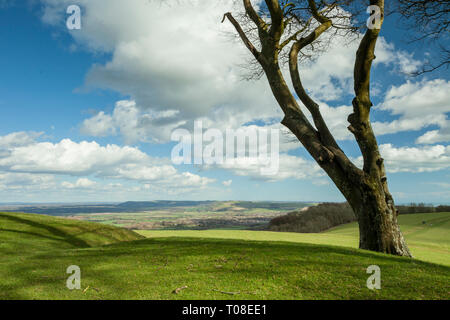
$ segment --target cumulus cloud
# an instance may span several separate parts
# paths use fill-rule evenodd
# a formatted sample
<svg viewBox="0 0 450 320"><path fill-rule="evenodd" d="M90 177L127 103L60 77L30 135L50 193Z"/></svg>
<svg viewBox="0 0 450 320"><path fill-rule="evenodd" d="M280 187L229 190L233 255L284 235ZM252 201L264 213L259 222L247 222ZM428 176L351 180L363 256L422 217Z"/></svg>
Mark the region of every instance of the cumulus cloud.
<svg viewBox="0 0 450 320"><path fill-rule="evenodd" d="M80 178L74 183L72 183L65 181L61 183L62 187L69 189L75 189L79 188L83 189L87 189L95 187L97 184L96 182L91 180L87 178Z"/></svg>
<svg viewBox="0 0 450 320"><path fill-rule="evenodd" d="M122 167L117 170L117 177L125 178L131 180L147 182L152 182L158 184L163 184L167 186L172 186L173 188L186 187L204 187L216 180L199 176L188 172L180 173L171 165L157 166L143 166L130 164Z"/></svg>
<svg viewBox="0 0 450 320"><path fill-rule="evenodd" d="M29 145L35 142L37 138L43 135L43 133L31 132L15 132L4 136L0 136L0 149L6 149L12 147L16 147Z"/></svg>
<svg viewBox="0 0 450 320"><path fill-rule="evenodd" d="M0 189L3 190L29 189L37 187L40 189L48 189L55 186L55 180L52 175L34 174L24 173L4 172L0 172Z"/></svg>
<svg viewBox="0 0 450 320"><path fill-rule="evenodd" d="M348 125L347 119L349 115L354 111L352 106L345 106L330 107L327 103L321 102L320 105L320 109L325 120L331 132L337 140L343 140L354 139L354 137L347 128L349 124Z"/></svg>
<svg viewBox="0 0 450 320"><path fill-rule="evenodd" d="M249 123L259 121L269 127L281 119L281 113L271 93L265 78L254 82L241 81L246 71L241 66L250 56L241 42L233 42L226 33L236 33L229 23L220 24L224 12L241 10L241 2L236 9L234 0L214 1L201 0L187 1L163 1L131 0L125 4L122 0L92 1L80 0L83 10L83 29L71 33L77 44L90 51L111 53L111 59L104 64L92 66L86 77L85 87L113 89L131 98L119 101L111 113L101 112L83 122L81 132L92 137L119 135L129 144L137 141L152 142L168 142L172 131L177 127L192 128L193 120L202 119L206 126L220 129L239 128ZM410 82L390 88L379 108L399 118L388 122L374 122L374 129L378 135L423 129L431 125L438 125L441 130L430 131L417 140L421 143L435 143L446 139L449 83L443 80ZM347 117L353 107L348 105L331 106L344 97L351 99L354 58L357 46L356 42L346 45L334 40L329 51L315 61L301 66L303 81L310 94L319 101L325 118L332 131L340 141L353 138L347 129ZM164 181L165 176L181 182L182 174L169 164L148 164L142 167L142 161L119 162L102 168L84 158L85 167L80 171L86 173L99 172L105 176L140 181ZM406 149L385 146L386 158L391 161L393 170L402 171L438 170L446 152L433 159L430 152L440 150L418 148ZM375 65L395 66L394 72L411 73L421 64L410 54L398 50L382 37L377 46ZM322 172L314 162L281 153L279 175L275 179L302 179L320 176ZM44 22L54 25L62 23L64 8L71 3L67 0L44 0ZM237 163L222 166L236 174L261 179L259 166ZM406 157L422 150L431 157L429 166L425 161L408 167L398 154ZM40 169L55 170L78 165L49 158L53 163L47 167L40 163ZM24 157L25 161L10 166L16 170L31 170L38 160ZM184 180L199 185L208 184L201 177L185 173ZM282 144L282 153L294 148L299 144ZM101 154L108 154L104 149Z"/></svg>
<svg viewBox="0 0 450 320"><path fill-rule="evenodd" d="M421 144L430 144L450 141L449 121L447 115L450 110L450 82L442 79L426 80L415 82L408 81L402 85L396 86L392 86L386 93L383 101L374 108L387 112L392 116L398 118L393 120L384 122L376 121L372 121L372 126L376 135L383 135L409 131L418 131L431 126L437 126L441 129L429 131L415 141ZM331 107L322 101L320 104L323 115L330 129L338 140L345 140L354 138L347 129L348 124L347 119L348 115L352 113L352 106L345 106Z"/></svg>
<svg viewBox="0 0 450 320"><path fill-rule="evenodd" d="M171 123L173 119L179 112L174 110L162 111L143 111L138 108L135 101L127 100L117 102L112 114L106 114L102 111L96 115L83 121L81 128L81 133L87 135L97 137L101 137L120 134L124 139L126 143L132 143L137 141L146 142L163 142L167 140L173 130L179 126L185 124L186 120L181 120L177 122Z"/></svg>
<svg viewBox="0 0 450 320"><path fill-rule="evenodd" d="M450 112L450 82L442 79L438 79L434 80L426 80L419 82L414 82L408 81L404 84L399 86L394 86L387 92L385 102L379 107L383 110L391 111L395 115L426 116L432 113L443 113Z"/></svg>
<svg viewBox="0 0 450 320"><path fill-rule="evenodd" d="M291 135L284 134L279 123L265 126L250 125L234 130L223 131L204 127L202 122L196 122L193 134L184 130L177 131L176 135L180 143L173 149L172 158L176 163L203 165L204 169L214 169L219 168L228 170L238 175L269 181L278 181L290 178L299 180L312 178L317 176L321 170L317 165L300 157L288 155L289 151L298 148L299 144L297 140L289 141L296 138Z"/></svg>
<svg viewBox="0 0 450 320"><path fill-rule="evenodd" d="M391 87L386 94L384 102L379 106L380 110L386 111L400 118L390 122L383 123L379 122L374 123L374 129L377 134L386 134L404 131L418 131L433 125L439 126L442 130L435 130L427 133L416 141L419 143L432 143L449 141L447 129L449 125L446 113L450 112L450 82L442 79L426 80L415 82L408 81L404 84Z"/></svg>
<svg viewBox="0 0 450 320"><path fill-rule="evenodd" d="M57 143L45 142L36 142L24 145L18 146L8 142L7 152L0 155L0 183L4 185L11 185L12 181L18 181L17 184L40 184L44 178L52 177L56 175L81 177L74 183L63 181L62 186L69 189L80 188L95 188L95 182L85 177L92 175L102 179L119 179L143 183L150 183L155 186L168 187L177 189L202 188L215 181L189 172L178 172L167 159L151 157L135 147L111 145L102 146L95 142L82 141L78 143L67 138ZM1 141L13 141L9 138L0 137ZM11 134L9 137L18 135Z"/></svg>
<svg viewBox="0 0 450 320"><path fill-rule="evenodd" d="M280 112L274 107L275 102L264 80L255 83L243 81L241 63L248 58L248 53L243 45L234 43L227 33L233 31L233 27L227 23L220 24L224 12L233 11L234 1L159 1L133 0L126 4L121 0L93 1L79 1L83 8L83 28L72 33L76 42L89 50L112 53L112 59L104 65L94 65L86 77L86 87L113 89L131 97L139 110L145 117L138 123L134 123L135 127L146 131L145 138L154 135L155 140L161 140L162 136L167 140L170 134L159 130L169 125L179 125L202 116L207 116L214 120L227 119L231 123L236 121L241 124L254 118L255 114L260 118L270 118ZM100 135L115 133L111 126L111 119L118 125L121 121L114 115L100 114L89 123L85 123L85 132ZM45 5L43 20L54 25L62 23L62 17L57 13L64 13L63 9L70 1L43 0ZM132 131L122 127L121 133L131 139L139 139L141 135L133 137ZM96 121L105 125L91 131ZM123 110L123 105L116 108ZM235 115L239 109L240 116Z"/></svg>
<svg viewBox="0 0 450 320"><path fill-rule="evenodd" d="M417 147L396 147L391 144L383 144L379 146L381 154L385 160L387 170L392 173L403 172L419 173L422 172L432 172L450 168L450 146L441 145ZM362 156L355 161L360 165L363 163Z"/></svg>
<svg viewBox="0 0 450 320"><path fill-rule="evenodd" d="M442 170L450 167L450 146L445 146L441 145L420 147L409 147L395 148L390 144L380 145L381 154L386 158L388 167L391 172L428 172Z"/></svg>
<svg viewBox="0 0 450 320"><path fill-rule="evenodd" d="M434 144L440 142L449 142L450 140L450 122L446 117L445 124L444 123L439 130L432 130L427 132L421 136L417 139L417 143L422 144Z"/></svg>
<svg viewBox="0 0 450 320"><path fill-rule="evenodd" d="M230 23L220 23L224 12L242 12L242 3L231 0L218 1L198 0L176 0L162 1L132 0L125 4L120 0L78 1L83 7L83 28L71 33L76 43L91 51L111 52L111 59L103 65L94 65L86 76L86 87L113 89L131 97L130 102L118 102L112 114L101 112L82 123L82 133L92 136L122 135L127 143L138 141L167 142L173 129L180 126L192 126L192 121L199 118L209 119L216 127L237 128L249 122L260 120L269 121L281 118L281 113L264 77L258 81L247 82L242 79L248 71L241 66L249 60L250 55L243 44L230 38L235 31ZM357 41L344 46L341 39L334 39L331 43L331 48L315 61L301 66L304 85L315 98L327 103L340 99L352 91L353 68ZM409 54L399 51L392 45L381 39L377 47L376 64L393 64L403 69L407 66L414 66L418 63ZM44 6L43 21L53 25L63 24L64 8L71 2L67 0L43 0ZM345 127L346 116L340 122L344 126L338 130L341 136L348 138ZM262 1L253 1L257 6Z"/></svg>
<svg viewBox="0 0 450 320"><path fill-rule="evenodd" d="M112 116L106 114L102 111L93 117L85 120L82 125L81 129L81 133L87 135L98 137L103 137L117 134L116 131L115 123Z"/></svg>
<svg viewBox="0 0 450 320"><path fill-rule="evenodd" d="M359 41L355 41L345 44L343 39L335 37L330 40L330 49L313 61L301 67L301 73L305 86L315 98L324 102L336 101L347 95L353 95L353 72L356 53L359 45ZM394 45L388 42L382 37L379 38L375 53L377 58L374 62L374 66L381 65L389 65L404 73L410 73L416 70L422 63L414 59L412 55L400 50L396 49Z"/></svg>
<svg viewBox="0 0 450 320"><path fill-rule="evenodd" d="M323 170L314 162L297 156L293 156L282 152L279 156L279 165L278 170L272 174L266 174L260 169L267 168L267 165L255 158L248 157L246 158L236 158L235 161L226 161L222 164L219 167L230 171L239 176L246 176L256 180L260 180L272 182L285 180L288 179L302 180L309 179L315 179L324 176Z"/></svg>
<svg viewBox="0 0 450 320"><path fill-rule="evenodd" d="M57 143L43 142L15 148L11 150L9 156L0 159L0 168L7 168L12 171L19 172L51 173L56 174L86 175L96 172L102 172L108 168L114 167L124 163L141 163L148 158L145 154L136 148L126 146L122 147L115 145L100 146L98 143L85 141L77 143L69 139L65 139Z"/></svg>
<svg viewBox="0 0 450 320"><path fill-rule="evenodd" d="M227 187L230 187L232 183L232 182L231 178L230 180L223 181L222 184Z"/></svg>
<svg viewBox="0 0 450 320"><path fill-rule="evenodd" d="M415 59L412 53L410 53L396 49L394 44L387 42L384 38L380 38L378 45L378 49L376 53L377 60L374 64L381 63L386 64L392 66L393 68L392 72L398 72L402 73L406 75L411 74L419 70L419 69L423 64L424 62Z"/></svg>
<svg viewBox="0 0 450 320"><path fill-rule="evenodd" d="M408 131L418 131L434 125L440 127L440 130L435 130L428 132L421 137L417 139L416 143L427 144L450 141L449 121L446 114L449 111L450 91L447 87L450 83L443 80L436 80L416 83L409 82L398 87L392 87L386 95L385 99L377 108L400 118L385 122L373 121L372 126L376 135L380 135L393 134ZM320 109L325 120L329 128L337 140L350 140L355 138L347 129L348 125L347 117L354 111L351 105L345 105L333 107L323 101L319 101ZM399 88L404 89L408 86L408 90L401 90L397 91ZM440 92L435 95L429 92Z"/></svg>

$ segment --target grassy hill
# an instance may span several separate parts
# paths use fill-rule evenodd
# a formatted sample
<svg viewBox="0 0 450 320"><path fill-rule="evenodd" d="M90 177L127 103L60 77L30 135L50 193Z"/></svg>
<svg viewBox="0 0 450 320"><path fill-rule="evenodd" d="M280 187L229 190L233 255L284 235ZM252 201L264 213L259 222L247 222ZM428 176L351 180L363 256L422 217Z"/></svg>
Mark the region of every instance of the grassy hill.
<svg viewBox="0 0 450 320"><path fill-rule="evenodd" d="M0 249L3 254L31 253L40 250L86 248L125 241L142 239L143 237L129 230L116 228L111 226L79 221L75 221L42 215L14 213L0 213Z"/></svg>
<svg viewBox="0 0 450 320"><path fill-rule="evenodd" d="M450 267L343 247L283 241L293 237L289 234L271 233L272 239L265 233L247 233L256 236L265 237L264 241L186 237L172 237L145 239L133 232L104 225L26 214L0 214L0 299L395 299L449 299ZM366 267L374 264L380 266L382 274L382 290L374 291L366 289ZM81 266L82 290L68 290L65 286L66 268L71 265ZM319 234L323 236L349 240L352 235ZM188 287L176 294L171 291L184 286ZM232 231L219 231L223 237Z"/></svg>
<svg viewBox="0 0 450 320"><path fill-rule="evenodd" d="M425 214L418 214L400 215L399 220L400 226L415 257L427 261L444 264L450 266L450 213L429 213ZM347 236L358 239L358 227L356 223L353 223L341 226L326 232L331 235L342 236Z"/></svg>
<svg viewBox="0 0 450 320"><path fill-rule="evenodd" d="M315 244L332 245L357 248L359 241L359 233L357 223L350 223L335 228L322 233L299 233L232 230L178 231L137 231L142 235L153 238L160 237L189 237L233 239L266 241L283 241ZM399 215L399 222L408 244L415 258L429 262L442 264L450 266L450 213L429 213L425 214L421 214Z"/></svg>

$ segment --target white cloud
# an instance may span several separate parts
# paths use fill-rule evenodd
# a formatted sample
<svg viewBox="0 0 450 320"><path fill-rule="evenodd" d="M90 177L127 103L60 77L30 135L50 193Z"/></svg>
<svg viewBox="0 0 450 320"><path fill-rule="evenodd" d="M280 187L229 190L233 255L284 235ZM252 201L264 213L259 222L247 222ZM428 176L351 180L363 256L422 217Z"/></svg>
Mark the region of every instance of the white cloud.
<svg viewBox="0 0 450 320"><path fill-rule="evenodd" d="M161 184L175 188L186 187L204 187L216 180L199 176L188 172L180 173L171 165L153 166L146 166L131 164L117 169L117 177L144 182L151 182L155 184Z"/></svg>
<svg viewBox="0 0 450 320"><path fill-rule="evenodd" d="M224 186L229 187L231 186L232 182L231 178L230 180L224 181L222 183Z"/></svg>
<svg viewBox="0 0 450 320"><path fill-rule="evenodd" d="M440 142L449 142L450 140L450 121L446 118L445 124L441 126L442 127L438 130L432 130L427 132L421 136L417 139L417 143L422 144L432 144Z"/></svg>
<svg viewBox="0 0 450 320"><path fill-rule="evenodd" d="M224 12L241 10L241 3L233 7L234 0L216 1L164 1L131 0L125 4L122 0L94 1L83 0L79 2L84 8L82 30L71 33L77 43L92 51L104 51L112 54L111 60L104 64L93 66L86 78L86 86L112 89L131 97L126 101L118 101L112 114L101 112L82 123L81 132L93 136L121 135L127 143L138 141L167 142L173 129L181 126L191 129L193 119L204 119L206 127L222 129L238 128L247 123L258 120L269 123L281 118L281 113L271 93L265 78L255 82L245 82L240 79L247 71L240 67L250 55L240 41L234 43L225 34L235 32L229 23L220 24ZM372 123L378 135L422 129L435 124L442 129L427 133L417 142L428 143L443 141L448 137L443 130L448 122L445 113L449 112L449 82L440 80L407 83L390 89L379 108L400 118L392 121ZM332 131L340 141L353 137L347 130L347 117L353 107L344 105L332 107L330 103L352 94L353 67L357 43L353 42L347 46L336 40L329 51L312 63L300 66L305 87L320 103L323 114ZM385 147L384 151L397 171L439 170L444 154L433 158L431 152L440 150ZM178 175L170 164L145 165L133 161L114 170L102 170L105 175L141 181L160 181L164 175ZM396 72L412 72L421 64L410 54L398 50L382 37L377 46L375 65L393 65ZM319 177L323 173L313 162L282 153L279 174L275 179ZM71 1L44 0L45 8L44 22L55 24L62 20L57 12ZM261 178L259 166L242 165L241 164L223 166L238 175ZM423 150L430 159L430 164L415 162L409 158L402 165L399 156L414 154ZM287 151L295 146L282 144L281 151ZM196 176L197 184L203 184L200 177Z"/></svg>
<svg viewBox="0 0 450 320"><path fill-rule="evenodd" d="M123 163L141 163L147 159L147 155L136 148L128 147L121 147L114 145L101 146L95 142L88 142L84 141L79 143L74 142L69 139L65 139L60 142L55 144L48 142L43 142L21 147L11 149L9 156L0 159L0 168L7 168L12 171L19 172L51 173L56 174L69 174L73 175L84 174L88 174L105 170L105 168L111 168Z"/></svg>
<svg viewBox="0 0 450 320"><path fill-rule="evenodd" d="M433 143L450 141L448 132L449 122L446 113L450 112L450 82L442 79L426 80L418 82L407 81L404 85L394 86L386 93L385 101L380 104L379 109L390 112L393 116L399 116L399 119L389 122L377 122L373 123L375 133L379 135L395 133L405 131L418 131L433 125L441 127L441 129L428 132L421 137L417 139L417 143L429 144Z"/></svg>
<svg viewBox="0 0 450 320"><path fill-rule="evenodd" d="M272 95L265 77L255 82L242 81L243 76L249 71L241 67L251 56L240 40L231 40L229 34L236 34L230 23L220 23L225 12L242 12L242 3L231 0L218 1L198 0L174 0L164 1L132 0L124 4L123 0L83 1L78 2L83 6L83 28L71 33L77 43L92 51L105 51L112 54L112 59L103 65L94 65L86 77L86 86L113 89L131 97L129 102L119 102L111 115L101 112L82 124L82 133L94 136L121 134L127 143L138 141L167 142L173 129L179 126L191 126L194 119L203 118L208 119L218 128L236 128L255 120L281 120L281 112ZM315 98L325 102L337 100L352 92L353 65L358 42L343 45L343 39L333 39L330 50L311 63L300 66L305 86ZM409 54L397 50L382 38L377 47L376 64L390 64L404 66L417 64ZM43 21L55 25L62 23L64 8L70 4L69 0L43 0L45 7ZM342 117L338 135L349 138L346 128L346 117ZM256 5L261 1L254 1Z"/></svg>
<svg viewBox="0 0 450 320"><path fill-rule="evenodd" d="M279 168L275 175L271 175L263 174L261 170L263 168L267 168L267 164L261 163L258 159L248 158L237 158L232 162L225 161L220 167L229 170L239 176L247 176L254 179L274 182L289 179L301 180L312 179L323 176L324 172L315 162L307 160L301 157L294 156L284 153L280 153L279 158Z"/></svg>
<svg viewBox="0 0 450 320"><path fill-rule="evenodd" d="M402 116L400 119L394 120L390 122L374 122L372 125L376 134L379 135L392 134L400 132L411 131L418 131L424 128L428 127L432 125L437 125L444 126L447 120L445 114L429 114L422 117L409 117L409 115Z"/></svg>
<svg viewBox="0 0 450 320"><path fill-rule="evenodd" d="M137 106L135 101L123 100L116 103L114 110L110 115L106 114L102 111L96 115L84 121L81 127L81 133L87 135L97 137L102 137L112 135L120 134L128 144L138 141L145 142L162 142L167 140L173 130L179 126L185 124L186 120L172 123L173 117L177 115L179 111L171 110L158 112L149 110L144 112Z"/></svg>
<svg viewBox="0 0 450 320"><path fill-rule="evenodd" d="M383 37L379 37L376 48L375 53L376 58L373 62L374 66L381 65L385 65L391 68L390 72L398 74L399 73L406 75L416 71L424 62L415 59L413 54L399 49L395 47L394 43L388 41ZM358 42L351 43L355 46L350 54L354 57L359 44ZM352 72L354 66L352 63L351 68Z"/></svg>
<svg viewBox="0 0 450 320"><path fill-rule="evenodd" d="M2 149L6 149L12 147L24 146L29 145L35 142L38 137L42 136L43 133L31 132L15 132L4 136L0 136L0 150Z"/></svg>
<svg viewBox="0 0 450 320"><path fill-rule="evenodd" d="M55 186L54 179L53 175L34 174L24 173L0 172L0 189L5 190L28 189L37 187L40 189L47 189Z"/></svg>
<svg viewBox="0 0 450 320"><path fill-rule="evenodd" d="M397 148L390 144L380 145L380 152L386 163L386 169L390 172L394 173L399 172L411 172L415 173L422 172L431 172L446 169L450 167L450 146L437 145L435 146L413 147L403 147ZM362 158L359 158L357 162L362 164Z"/></svg>
<svg viewBox="0 0 450 320"><path fill-rule="evenodd" d="M87 189L95 187L98 184L94 181L90 180L86 178L80 178L74 183L72 183L65 181L60 184L65 188L70 189L75 189L79 188L83 189Z"/></svg>
<svg viewBox="0 0 450 320"><path fill-rule="evenodd" d="M418 71L419 69L423 64L423 62L415 60L412 55L402 51L398 51L397 54L397 58L400 71L407 74L413 74L413 73Z"/></svg>
<svg viewBox="0 0 450 320"><path fill-rule="evenodd" d="M89 50L95 51L100 50L112 53L112 59L105 64L93 66L86 78L86 86L113 89L131 97L136 103L135 107L146 117L139 116L140 121L127 124L130 130L123 126L118 131L131 141L145 137L146 140L168 140L170 134L164 129L168 126L178 126L202 116L207 116L214 121L221 122L224 118L229 124L241 125L255 118L270 118L280 113L264 78L257 82L242 81L243 68L239 65L250 56L242 43L231 40L227 32L234 32L232 25L228 23L220 23L225 12L234 11L233 0L217 1L196 0L192 1L164 1L132 0L126 3L120 0L96 1L79 1L83 8L83 29L71 33L77 42ZM114 115L100 114L83 125L84 132L97 136L114 133L111 124L113 120L116 127L125 120ZM70 1L43 0L45 7L43 21L56 25L61 23L62 17L58 15ZM137 131L145 135L132 134ZM133 127L141 130L132 130ZM95 128L98 123L102 124Z"/></svg>
<svg viewBox="0 0 450 320"><path fill-rule="evenodd" d="M450 125L446 113L450 112L450 81L446 81L441 79L427 81L415 82L409 81L402 85L391 87L386 94L384 101L374 108L389 112L392 116L396 116L400 118L390 121L383 122L377 121L373 121L372 126L376 135L383 135L409 131L418 131L434 125L441 129L428 132L421 137L417 139L416 143L427 144L450 141L450 133L449 129ZM347 130L348 123L347 120L348 115L352 113L352 106L347 106L331 107L323 101L320 105L322 113L331 131L338 140L345 140L354 139L353 135Z"/></svg>
<svg viewBox="0 0 450 320"><path fill-rule="evenodd" d="M344 106L332 107L321 101L320 105L320 109L325 120L331 132L337 140L343 140L354 139L354 137L347 128L349 124L347 120L348 116L353 112L353 106Z"/></svg>
<svg viewBox="0 0 450 320"><path fill-rule="evenodd" d="M387 92L385 100L380 107L380 109L392 112L393 115L406 115L410 117L417 116L428 116L430 113L439 114L450 112L450 82L442 79L437 79L435 80L426 80L419 82L414 82L408 81L404 84L397 87L394 86Z"/></svg>
<svg viewBox="0 0 450 320"><path fill-rule="evenodd" d="M203 188L215 180L187 172L180 172L172 166L168 159L154 158L134 147L112 145L102 146L95 142L74 142L68 138L57 143L43 142L35 142L28 145L8 148L6 154L0 154L0 179L4 181L3 186L7 184L12 178L33 180L33 177L41 177L36 181L36 185L45 177L51 177L57 175L81 177L74 183L63 181L62 186L66 188L95 188L94 182L85 177L92 175L102 179L119 179L144 183L151 183L156 187L172 188L176 189ZM23 184L29 183L23 180Z"/></svg>
<svg viewBox="0 0 450 320"><path fill-rule="evenodd" d="M102 111L93 117L85 120L82 126L81 131L83 134L98 137L103 137L116 134L116 130L112 116L106 114Z"/></svg>

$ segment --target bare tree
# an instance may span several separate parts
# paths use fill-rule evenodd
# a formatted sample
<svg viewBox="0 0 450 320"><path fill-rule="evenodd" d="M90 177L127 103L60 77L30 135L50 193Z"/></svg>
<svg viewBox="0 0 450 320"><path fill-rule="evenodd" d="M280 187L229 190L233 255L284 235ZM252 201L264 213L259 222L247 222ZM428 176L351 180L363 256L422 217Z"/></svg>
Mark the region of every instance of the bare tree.
<svg viewBox="0 0 450 320"><path fill-rule="evenodd" d="M415 30L415 35L412 40L415 42L420 41L433 45L438 50L434 50L432 60L425 64L422 69L414 73L414 75L419 75L424 73L431 72L443 67L449 68L450 60L450 48L448 47L450 26L450 0L397 0L392 11L401 15L409 30Z"/></svg>
<svg viewBox="0 0 450 320"><path fill-rule="evenodd" d="M299 63L304 56L314 55L316 45L322 39L326 39L340 33L354 31L350 23L352 19L351 6L354 1L348 0L305 0L289 1L265 0L265 6L255 9L250 0L243 0L246 18L252 22L252 28L244 26L230 13L226 13L224 17L232 23L241 39L261 67L267 78L273 94L284 113L282 124L290 130L332 180L349 203L358 218L360 234L360 248L379 252L412 257L397 223L397 213L392 196L388 188L384 162L380 154L377 141L373 131L369 117L372 106L370 95L370 80L372 63L375 58L374 51L384 17L384 0L370 0L365 4L377 6L380 10L379 25L375 28L368 28L363 36L356 54L354 69L354 86L353 113L347 118L350 124L348 128L354 135L362 153L364 161L363 169L358 168L346 155L339 146L328 128L317 103L307 92L302 84ZM291 79L295 93L289 88L281 69L281 65L285 50ZM313 124L309 120L297 102L296 94L313 118ZM359 0L353 8L358 8ZM367 7L363 7L362 11L366 11Z"/></svg>

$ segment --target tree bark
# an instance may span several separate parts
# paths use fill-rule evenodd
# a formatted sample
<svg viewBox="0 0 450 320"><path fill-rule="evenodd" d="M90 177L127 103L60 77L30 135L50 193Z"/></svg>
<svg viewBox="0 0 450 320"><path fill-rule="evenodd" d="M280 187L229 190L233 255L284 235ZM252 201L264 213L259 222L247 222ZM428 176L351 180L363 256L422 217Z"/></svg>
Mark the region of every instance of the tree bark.
<svg viewBox="0 0 450 320"><path fill-rule="evenodd" d="M399 227L397 217L398 215L390 195L386 195L383 187L377 184L373 185L364 181L359 187L354 190L352 195L348 200L358 220L360 237L359 248L367 250L408 257L412 257Z"/></svg>

